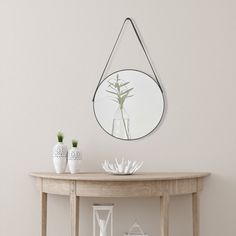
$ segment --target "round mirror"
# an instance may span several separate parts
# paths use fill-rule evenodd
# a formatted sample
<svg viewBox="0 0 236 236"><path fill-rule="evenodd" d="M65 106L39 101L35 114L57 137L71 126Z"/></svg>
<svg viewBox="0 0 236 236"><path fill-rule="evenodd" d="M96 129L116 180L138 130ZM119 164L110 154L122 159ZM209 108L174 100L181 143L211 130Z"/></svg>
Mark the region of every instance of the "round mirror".
<svg viewBox="0 0 236 236"><path fill-rule="evenodd" d="M102 81L97 90L94 99L94 110L97 121L106 132L114 137L125 140L132 140L141 138L147 135L157 127L163 115L164 109L164 101L163 94L156 80L155 80L147 74L143 72L135 70L121 70L111 74Z"/></svg>

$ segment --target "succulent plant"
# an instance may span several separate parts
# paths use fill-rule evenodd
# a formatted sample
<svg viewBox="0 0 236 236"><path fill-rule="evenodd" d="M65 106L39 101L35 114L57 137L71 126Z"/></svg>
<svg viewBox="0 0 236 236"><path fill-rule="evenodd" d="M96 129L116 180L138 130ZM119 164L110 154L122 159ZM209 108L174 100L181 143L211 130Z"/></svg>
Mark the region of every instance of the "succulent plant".
<svg viewBox="0 0 236 236"><path fill-rule="evenodd" d="M75 139L73 139L72 142L72 147L75 147L76 148L78 144L78 141Z"/></svg>
<svg viewBox="0 0 236 236"><path fill-rule="evenodd" d="M62 144L64 137L64 135L60 130L57 134L58 143L59 142L61 142Z"/></svg>

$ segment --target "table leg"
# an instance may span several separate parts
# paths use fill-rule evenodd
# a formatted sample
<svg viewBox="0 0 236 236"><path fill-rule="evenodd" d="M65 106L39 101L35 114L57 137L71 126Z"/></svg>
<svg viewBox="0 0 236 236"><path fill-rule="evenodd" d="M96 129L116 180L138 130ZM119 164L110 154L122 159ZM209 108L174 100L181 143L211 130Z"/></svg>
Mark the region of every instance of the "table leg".
<svg viewBox="0 0 236 236"><path fill-rule="evenodd" d="M79 198L77 195L76 197L75 184L76 183L72 184L71 192L70 197L70 207L71 225L71 236L79 236Z"/></svg>
<svg viewBox="0 0 236 236"><path fill-rule="evenodd" d="M46 236L47 232L47 193L45 193L41 191L40 194L40 222L41 220L40 225L41 229L40 232L40 236Z"/></svg>
<svg viewBox="0 0 236 236"><path fill-rule="evenodd" d="M169 236L169 195L163 195L165 196L161 196L160 201L160 205L161 221L161 236Z"/></svg>
<svg viewBox="0 0 236 236"><path fill-rule="evenodd" d="M193 236L200 236L200 222L199 205L200 202L199 197L199 193L197 192L192 194L192 206L193 222Z"/></svg>

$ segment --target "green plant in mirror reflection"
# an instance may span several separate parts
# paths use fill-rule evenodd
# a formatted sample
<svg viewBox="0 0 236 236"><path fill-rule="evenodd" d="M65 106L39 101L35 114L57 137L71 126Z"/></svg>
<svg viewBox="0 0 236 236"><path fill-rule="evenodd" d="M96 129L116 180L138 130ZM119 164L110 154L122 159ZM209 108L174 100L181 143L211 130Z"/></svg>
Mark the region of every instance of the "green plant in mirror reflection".
<svg viewBox="0 0 236 236"><path fill-rule="evenodd" d="M105 91L113 95L112 100L113 101L118 104L120 109L122 118L123 124L125 131L127 140L128 139L130 139L128 129L125 121L124 114L124 104L128 97L129 98L135 96L129 93L135 88L130 88L128 87L130 83L130 82L127 81L127 82L124 81L119 78L119 73L118 75L117 73L116 78L113 78L108 81L109 85L108 86L108 90Z"/></svg>

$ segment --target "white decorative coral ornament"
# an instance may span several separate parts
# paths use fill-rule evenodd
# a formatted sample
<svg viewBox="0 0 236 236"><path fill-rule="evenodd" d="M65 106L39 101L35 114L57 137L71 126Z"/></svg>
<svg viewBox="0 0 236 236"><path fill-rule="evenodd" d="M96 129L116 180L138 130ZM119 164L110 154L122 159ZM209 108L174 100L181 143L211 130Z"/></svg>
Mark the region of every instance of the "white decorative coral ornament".
<svg viewBox="0 0 236 236"><path fill-rule="evenodd" d="M109 163L109 161L105 160L102 164L103 169L107 172L111 174L118 175L131 175L135 173L138 169L140 169L143 164L143 162L134 161L126 160L122 159L120 163L119 163L117 159L115 159L115 163Z"/></svg>

